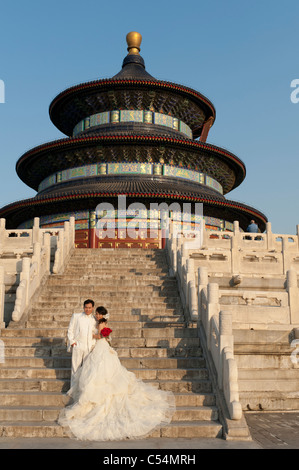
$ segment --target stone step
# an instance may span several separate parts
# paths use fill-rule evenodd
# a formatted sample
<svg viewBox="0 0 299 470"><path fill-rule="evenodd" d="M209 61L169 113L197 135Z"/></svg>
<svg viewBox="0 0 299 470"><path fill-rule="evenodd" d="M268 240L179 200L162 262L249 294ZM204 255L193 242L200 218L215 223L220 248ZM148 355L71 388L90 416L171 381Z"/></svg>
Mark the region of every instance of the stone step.
<svg viewBox="0 0 299 470"><path fill-rule="evenodd" d="M188 421L181 421L177 422L172 422L167 426L157 431L153 436L158 434L159 437L168 438L214 438L222 436L222 426L218 422L212 421L192 421L191 423Z"/></svg>
<svg viewBox="0 0 299 470"><path fill-rule="evenodd" d="M8 407L13 406L20 406L24 407L31 406L58 406L62 408L69 402L69 398L65 395L61 393L53 392L31 392L25 393L21 391L19 392L0 392L0 399L1 407L4 406Z"/></svg>
<svg viewBox="0 0 299 470"><path fill-rule="evenodd" d="M57 421L60 412L62 408L53 406L45 407L37 406L19 407L21 406L4 407L0 406L0 420L5 422L12 421L18 422L29 421L43 422L44 421L53 422ZM202 406L200 407L185 407L177 408L173 416L173 421L214 421L218 420L218 411L216 406Z"/></svg>
<svg viewBox="0 0 299 470"><path fill-rule="evenodd" d="M249 379L256 380L264 379L267 380L299 380L299 370L290 368L286 369L261 369L238 369L238 378L241 380Z"/></svg>
<svg viewBox="0 0 299 470"><path fill-rule="evenodd" d="M274 353L270 354L244 354L240 355L235 353L236 364L237 362L238 369L254 369L258 368L263 369L288 369L291 367L297 369L299 368L299 364L292 364L290 357L290 353L288 354L277 354Z"/></svg>
<svg viewBox="0 0 299 470"><path fill-rule="evenodd" d="M151 314L145 315L120 314L116 314L113 312L109 317L108 321L112 326L116 322L122 322L123 325L125 321L126 322L131 322L138 321L143 324L152 323L158 324L159 323L185 323L185 317L181 314L165 315L167 314L161 315L159 311L159 315ZM59 314L54 313L42 314L35 312L30 314L30 322L34 321L45 322L54 322L52 321L61 322L69 322L71 318L71 314Z"/></svg>
<svg viewBox="0 0 299 470"><path fill-rule="evenodd" d="M258 392L275 391L279 393L283 393L287 392L289 393L292 391L298 394L299 384L299 379L286 379L288 380L282 379L257 379L253 380L249 379L247 380L243 379L239 381L239 392L247 391Z"/></svg>
<svg viewBox="0 0 299 470"><path fill-rule="evenodd" d="M178 421L170 424L152 433L149 437L156 438L160 437L169 438L214 438L222 436L222 426L218 423L213 421L209 422L205 421L195 421L191 423L187 421ZM50 438L67 437L66 431L60 426L50 421L39 422L33 421L23 423L23 422L6 423L5 421L0 421L0 437L12 437L16 438L21 437L26 438Z"/></svg>
<svg viewBox="0 0 299 470"><path fill-rule="evenodd" d="M78 298L84 300L88 298L97 299L101 299L102 305L105 305L105 302L120 302L121 299L124 306L124 302L133 302L136 304L142 304L150 302L159 304L164 303L178 303L180 299L178 294L172 294L166 295L162 293L154 292L148 294L141 292L131 291L133 292L115 292L95 293L89 289L84 293L80 292L78 288L76 293L66 292L62 291L62 296L54 295L50 292L40 297L36 305L43 307L50 304L54 307L62 304L67 304L82 307L83 303L77 301ZM76 294L76 300L73 299Z"/></svg>
<svg viewBox="0 0 299 470"><path fill-rule="evenodd" d="M45 392L41 393L32 391L25 393L21 391L19 392L14 391L10 392L0 392L0 407L12 407L19 406L17 407L39 406L46 407L53 406L62 408L69 403L69 397L63 393L53 392ZM190 394L191 393L185 391L183 392L174 392L176 407L186 407L211 406L215 406L215 395L208 391L201 393L194 392Z"/></svg>
<svg viewBox="0 0 299 470"><path fill-rule="evenodd" d="M57 321L51 320L53 321L46 321L34 320L25 322L25 327L28 328L68 328L70 320L70 318L66 321L61 320ZM126 328L130 328L133 332L133 330L148 328L163 328L165 324L167 327L169 322L157 322L159 321L154 322L148 321L149 322L130 321L126 321L125 324ZM120 322L114 321L109 319L109 325L113 331L116 330L122 330L124 327L124 322ZM175 327L184 326L185 323L177 321Z"/></svg>
<svg viewBox="0 0 299 470"><path fill-rule="evenodd" d="M273 391L267 390L269 391L242 391L239 395L241 405L243 410L262 411L293 411L299 409L299 396L298 391L294 392L285 392Z"/></svg>
<svg viewBox="0 0 299 470"><path fill-rule="evenodd" d="M35 392L47 393L56 392L66 393L70 387L70 380L68 379L55 380L51 379L0 379L0 393L2 393L1 399L5 400L5 393L7 392L11 393L16 392L20 393ZM202 378L193 379L191 380L184 379L178 380L144 379L144 382L152 385L157 388L178 393L186 392L199 393L212 392L211 383L208 379Z"/></svg>
<svg viewBox="0 0 299 470"><path fill-rule="evenodd" d="M143 368L150 368L165 369L179 368L184 369L205 367L205 362L203 357L174 357L170 358L148 357L133 358L121 357L120 358L121 363L128 369ZM64 357L59 356L55 357L5 357L5 364L0 364L0 372L2 368L26 368L30 367L35 368L39 368L43 367L50 368L63 368L71 366L71 357Z"/></svg>
<svg viewBox="0 0 299 470"><path fill-rule="evenodd" d="M134 297L122 300L121 301L121 296L115 298L111 297L105 297L100 296L100 301L94 299L97 305L104 305L109 310L120 309L125 307L133 309L144 308L151 309L153 313L164 307L175 309L180 303L179 298L170 300L166 298L159 297L151 299L146 298L139 300ZM79 313L82 309L83 301L90 297L84 296L81 300L50 301L39 301L35 303L35 308L40 309L40 311L44 311L44 309L48 309L51 304L51 310L57 311L66 310L68 311L73 310Z"/></svg>
<svg viewBox="0 0 299 470"><path fill-rule="evenodd" d="M133 276L131 277L138 276L154 274L154 275L161 274L168 274L169 268L164 268L158 267L154 265L148 266L141 261L139 266L136 268L135 262L130 265L123 263L116 265L96 265L92 262L88 263L84 263L84 273L87 274L100 275L103 273L115 273L122 274L126 273L126 277ZM68 275L74 272L75 273L82 272L82 263L72 263L71 265L67 266L64 272Z"/></svg>
<svg viewBox="0 0 299 470"><path fill-rule="evenodd" d="M114 271L124 272L125 270L132 274L139 273L153 272L158 273L168 273L169 269L168 266L162 266L158 264L154 261L150 262L146 260L142 260L136 261L132 260L119 260L119 262L114 261L112 262L84 260L84 264L80 261L75 260L70 262L64 271L67 273L74 271L82 271L82 267L85 273L91 271L96 273Z"/></svg>
<svg viewBox="0 0 299 470"><path fill-rule="evenodd" d="M141 329L137 328L133 329L123 328L121 332L121 338L158 338L162 341L171 338L197 338L197 329L187 329L180 325L171 328L166 325L164 328L157 327L155 328L145 328ZM67 328L22 328L20 329L8 328L1 331L4 342L6 337L21 337L54 338L65 338L66 336Z"/></svg>
<svg viewBox="0 0 299 470"><path fill-rule="evenodd" d="M130 273L126 271L122 272L107 272L95 273L91 271L87 273L82 273L82 270L78 270L73 272L64 272L63 280L60 276L62 275L52 275L49 281L49 286L57 284L61 281L66 283L66 285L71 281L75 281L82 282L84 286L92 281L94 284L98 284L104 281L108 283L116 282L114 283L121 286L123 281L125 281L138 285L138 283L148 285L149 282L154 285L160 285L165 283L176 280L174 277L168 275L168 273L148 273L142 276L138 273Z"/></svg>
<svg viewBox="0 0 299 470"><path fill-rule="evenodd" d="M233 332L234 337L234 341L237 345L238 343L243 344L243 343L250 344L257 344L280 343L288 343L289 339L290 329L286 331L287 330L279 330L269 329L264 330L244 329L234 329Z"/></svg>
<svg viewBox="0 0 299 470"><path fill-rule="evenodd" d="M138 357L159 357L163 358L168 357L191 357L189 356L198 357L202 357L202 349L198 346L183 347L178 346L174 348L167 347L115 347L113 343L114 348L117 350L119 357L137 358ZM22 357L46 357L51 358L49 357L71 356L71 353L68 353L65 345L53 346L49 346L37 344L32 347L28 346L23 347L17 346L13 347L5 346L5 358Z"/></svg>
<svg viewBox="0 0 299 470"><path fill-rule="evenodd" d="M241 343L243 344L238 343L234 343L234 353L239 355L258 354L265 355L263 354L284 355L290 355L292 351L289 343L270 343L266 344L262 343Z"/></svg>
<svg viewBox="0 0 299 470"><path fill-rule="evenodd" d="M4 367L4 369L9 368L39 368L43 367L50 368L63 368L67 367L70 368L71 364L71 357L49 357L5 357L5 363L0 363L0 372Z"/></svg>
<svg viewBox="0 0 299 470"><path fill-rule="evenodd" d="M170 315L170 316L181 315L183 314L183 310L180 304L175 307L170 307L166 304L161 304L159 307L159 311L157 312L151 307L149 308L145 306L138 308L124 305L117 307L113 307L112 312L109 308L109 314L114 317L116 315L131 315L136 317L139 319L140 315L148 315L152 317L156 317ZM69 319L73 313L79 313L82 309L82 305L74 307L70 309L66 310L66 308L52 308L48 304L48 306L42 309L35 307L32 308L30 314L30 318L33 317L43 315L54 315L59 318L61 314L62 315L66 315L66 312L70 312L67 314Z"/></svg>
<svg viewBox="0 0 299 470"><path fill-rule="evenodd" d="M76 280L73 276L72 283L61 280L56 284L48 284L41 294L41 298L42 298L49 293L53 296L61 297L64 294L70 296L74 293L79 294L89 292L101 295L100 294L123 292L123 293L132 292L147 294L156 293L158 296L164 293L168 295L173 294L178 296L178 290L175 283L165 285L165 282L157 285L150 281L144 282L141 285L138 281L132 282L128 280L125 284L123 281L119 282L103 282L102 278L97 281L94 278L86 280Z"/></svg>
<svg viewBox="0 0 299 470"><path fill-rule="evenodd" d="M161 279L158 278L154 281L147 278L146 279L138 277L136 280L136 278L128 279L128 277L124 275L124 276L114 278L105 282L105 288L109 289L117 287L123 288L132 286L136 287L141 286L156 288L177 288L177 282L176 278L168 277L168 276ZM62 275L52 275L48 281L47 286L51 287L59 285L63 285L67 287L70 285L80 285L88 287L92 281L96 286L102 281L102 277L97 277L93 275L92 276L84 274L77 273L77 275L74 273L71 277L66 274Z"/></svg>
<svg viewBox="0 0 299 470"><path fill-rule="evenodd" d="M62 392L66 393L70 387L70 379L57 380L49 379L11 379L6 379L0 378L0 392L4 394L4 392Z"/></svg>
<svg viewBox="0 0 299 470"><path fill-rule="evenodd" d="M57 424L50 421L45 421L41 422L37 421L28 421L24 423L20 422L10 422L0 421L0 437L17 438L58 438L67 437L67 435L62 427Z"/></svg>
<svg viewBox="0 0 299 470"><path fill-rule="evenodd" d="M23 407L18 406L6 407L0 406L0 422L2 421L7 422L11 421L16 422L30 421L41 422L48 421L53 422L57 421L59 414L61 410L61 407L50 406L48 407L33 406Z"/></svg>
<svg viewBox="0 0 299 470"><path fill-rule="evenodd" d="M46 379L53 379L66 380L70 379L71 371L70 367L62 368L24 368L20 369L9 367L0 369L0 378L8 380L11 379L37 379L41 380ZM130 369L137 377L143 380L179 380L208 379L208 375L207 371L204 367L199 369L196 368L192 369L155 369Z"/></svg>
<svg viewBox="0 0 299 470"><path fill-rule="evenodd" d="M38 367L34 368L30 367L17 368L13 367L4 367L0 369L0 379L37 379L41 380L46 379L70 379L71 371L70 367L60 368L48 368Z"/></svg>
<svg viewBox="0 0 299 470"><path fill-rule="evenodd" d="M114 337L112 340L112 347L116 349L121 348L133 347L138 348L148 347L149 348L195 348L200 349L200 345L199 338L195 337L183 338L170 338L166 339L154 338L122 338ZM65 337L61 338L31 337L21 337L7 336L3 339L5 348L28 347L36 348L40 347L63 348L65 349Z"/></svg>

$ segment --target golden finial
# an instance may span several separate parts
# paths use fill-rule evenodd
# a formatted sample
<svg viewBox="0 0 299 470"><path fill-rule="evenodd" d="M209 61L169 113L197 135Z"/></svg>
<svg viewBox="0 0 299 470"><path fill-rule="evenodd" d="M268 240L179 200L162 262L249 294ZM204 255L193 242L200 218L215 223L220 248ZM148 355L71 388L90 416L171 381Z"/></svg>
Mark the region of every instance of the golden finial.
<svg viewBox="0 0 299 470"><path fill-rule="evenodd" d="M127 51L128 49L129 54L139 55L142 38L141 34L137 32L131 32L127 34L126 39L128 46Z"/></svg>

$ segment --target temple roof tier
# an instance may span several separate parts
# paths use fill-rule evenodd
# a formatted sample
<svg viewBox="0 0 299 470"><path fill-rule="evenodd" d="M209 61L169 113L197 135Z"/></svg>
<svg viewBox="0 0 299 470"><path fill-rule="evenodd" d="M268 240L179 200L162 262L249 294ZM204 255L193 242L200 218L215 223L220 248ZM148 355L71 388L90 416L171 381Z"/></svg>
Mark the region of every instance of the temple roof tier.
<svg viewBox="0 0 299 470"><path fill-rule="evenodd" d="M97 135L57 140L34 148L24 154L18 161L16 167L18 176L30 187L37 190L42 180L55 172L91 163L124 162L153 162L178 166L201 171L215 179L222 186L224 195L238 186L244 180L246 172L245 166L241 160L229 151L213 145L187 139L177 139L168 137L132 135Z"/></svg>
<svg viewBox="0 0 299 470"><path fill-rule="evenodd" d="M97 113L116 110L146 110L172 116L185 122L192 130L194 138L200 137L204 123L210 118L215 122L216 114L214 106L208 99L198 92L190 88L166 81L142 79L125 78L121 79L103 79L76 85L60 93L50 104L49 112L52 122L60 131L69 136L73 134L74 127L82 120Z"/></svg>
<svg viewBox="0 0 299 470"><path fill-rule="evenodd" d="M0 217L5 218L8 213L10 218L7 221L7 228L12 228L19 225L23 222L42 215L52 214L62 212L73 211L75 206L77 211L81 209L88 209L94 211L97 205L106 199L117 207L117 202L119 194L119 186L116 192L113 187L100 191L96 191L85 189L81 190L77 187L77 189L48 194L16 202L3 207L0 211ZM195 196L191 194L178 194L170 191L166 192L161 187L159 191L147 193L137 191L137 185L134 191L128 191L128 187L123 189L121 194L127 196L127 205L138 200L143 202L146 206L150 207L150 203L155 202L159 203L165 202L170 204L175 201L180 203L193 202L203 203L203 215L224 219L231 222L238 220L241 228L245 230L251 218L254 218L258 224L261 231L265 230L267 219L260 211L244 204L209 195Z"/></svg>

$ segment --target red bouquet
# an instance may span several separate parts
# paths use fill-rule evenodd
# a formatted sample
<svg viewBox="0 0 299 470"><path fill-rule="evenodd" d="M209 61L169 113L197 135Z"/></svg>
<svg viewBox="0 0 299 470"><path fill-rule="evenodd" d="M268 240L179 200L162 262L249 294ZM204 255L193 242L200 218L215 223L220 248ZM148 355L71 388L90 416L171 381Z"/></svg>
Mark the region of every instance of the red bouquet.
<svg viewBox="0 0 299 470"><path fill-rule="evenodd" d="M106 327L101 330L101 335L104 337L109 337L109 336L112 331L110 328Z"/></svg>

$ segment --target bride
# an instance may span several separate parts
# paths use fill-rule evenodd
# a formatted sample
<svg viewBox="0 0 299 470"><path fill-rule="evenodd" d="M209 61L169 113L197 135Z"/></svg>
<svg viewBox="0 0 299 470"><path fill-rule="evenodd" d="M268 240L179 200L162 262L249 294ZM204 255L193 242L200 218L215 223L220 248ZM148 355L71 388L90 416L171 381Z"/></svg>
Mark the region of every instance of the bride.
<svg viewBox="0 0 299 470"><path fill-rule="evenodd" d="M109 334L113 331L106 327L107 320L103 319L99 322L98 334L96 345L74 377L74 382L68 393L73 399L73 403L62 410L58 420L59 424L69 429L70 434L82 440L96 440L100 441L142 438L150 434L153 430L169 423L175 410L175 402L174 395L170 392L159 390L137 378L134 374L122 366L116 352L108 343Z"/></svg>

